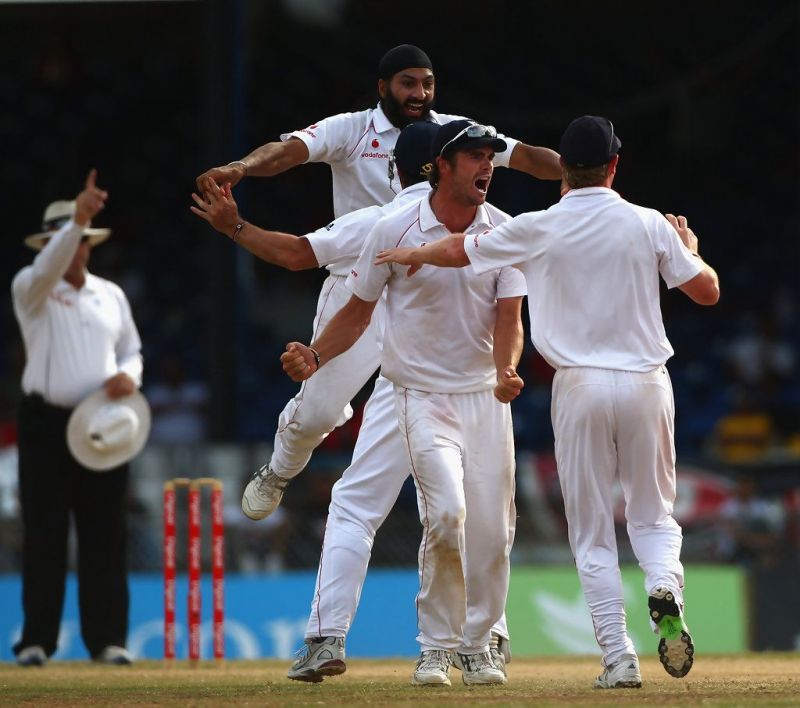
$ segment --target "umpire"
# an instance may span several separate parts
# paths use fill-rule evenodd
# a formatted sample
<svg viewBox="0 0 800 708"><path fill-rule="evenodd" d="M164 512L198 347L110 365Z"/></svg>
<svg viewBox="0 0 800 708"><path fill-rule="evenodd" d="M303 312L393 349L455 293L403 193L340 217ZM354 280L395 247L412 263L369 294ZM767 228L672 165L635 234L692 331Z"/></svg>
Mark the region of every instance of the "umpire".
<svg viewBox="0 0 800 708"><path fill-rule="evenodd" d="M25 244L39 251L32 264L17 272L12 285L13 306L25 344L26 362L22 380L23 397L19 409L19 484L24 534L22 585L24 623L21 637L13 648L20 666L42 666L56 650L65 590L69 517L73 515L78 539L79 602L82 638L92 658L103 663L131 664L131 657L125 648L128 620L125 503L128 474L127 463L102 474L82 466L69 452L65 432L72 409L89 394L102 388L110 399L120 399L138 391L142 373L141 343L126 296L118 286L86 271L92 247L109 237L109 229L90 229L90 219L102 210L109 194L95 185L96 171L92 169L75 201L53 202L45 212L43 232L28 237Z"/></svg>

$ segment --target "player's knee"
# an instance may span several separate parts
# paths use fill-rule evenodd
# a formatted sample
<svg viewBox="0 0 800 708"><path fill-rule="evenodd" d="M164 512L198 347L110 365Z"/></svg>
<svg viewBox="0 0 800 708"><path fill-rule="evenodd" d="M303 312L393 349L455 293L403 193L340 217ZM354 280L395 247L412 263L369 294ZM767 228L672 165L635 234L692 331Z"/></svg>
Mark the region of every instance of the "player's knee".
<svg viewBox="0 0 800 708"><path fill-rule="evenodd" d="M349 510L331 503L326 529L326 538L329 536L333 538L346 537L357 540L371 549L374 540L376 529L365 520L357 517L357 509Z"/></svg>
<svg viewBox="0 0 800 708"><path fill-rule="evenodd" d="M426 527L428 531L429 541L438 542L440 538L445 542L458 537L463 534L466 515L466 508L462 505L453 505L441 510L427 513L423 523Z"/></svg>
<svg viewBox="0 0 800 708"><path fill-rule="evenodd" d="M301 406L296 412L291 425L298 433L307 437L315 437L329 434L333 429L347 421L352 415L352 410L348 405L346 409L332 406L312 406L305 409Z"/></svg>

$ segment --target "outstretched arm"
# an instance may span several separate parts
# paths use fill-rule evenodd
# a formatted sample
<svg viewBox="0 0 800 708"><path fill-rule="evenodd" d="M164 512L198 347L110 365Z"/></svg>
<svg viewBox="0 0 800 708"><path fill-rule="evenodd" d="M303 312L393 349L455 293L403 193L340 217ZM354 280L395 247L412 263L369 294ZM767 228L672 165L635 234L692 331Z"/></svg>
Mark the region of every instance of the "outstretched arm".
<svg viewBox="0 0 800 708"><path fill-rule="evenodd" d="M196 206L189 209L221 233L231 238L261 260L293 271L320 267L308 239L291 234L265 230L243 220L239 214L237 204L232 194L230 183L225 183L220 187L208 176L201 180L202 197L195 193L191 194Z"/></svg>
<svg viewBox="0 0 800 708"><path fill-rule="evenodd" d="M497 374L497 384L494 390L495 398L504 403L508 403L517 397L524 386L524 382L515 370L523 351L523 329L521 317L522 296L519 297L502 298L497 300L496 317L493 344L493 353Z"/></svg>
<svg viewBox="0 0 800 708"><path fill-rule="evenodd" d="M319 337L309 346L296 342L289 343L281 357L283 369L292 380L299 382L310 378L317 370L331 359L348 350L359 338L368 327L377 301L365 301L353 294L347 304L333 317Z"/></svg>
<svg viewBox="0 0 800 708"><path fill-rule="evenodd" d="M679 286L680 290L695 302L702 305L713 305L718 302L720 295L719 282L717 274L700 256L698 252L698 239L688 224L686 217L679 215L665 214L666 218L676 231L684 244L701 262L703 270L693 278Z"/></svg>
<svg viewBox="0 0 800 708"><path fill-rule="evenodd" d="M257 148L240 160L235 161L223 166L211 168L197 177L196 182L198 190L203 191L201 181L210 178L219 186L227 182L234 186L245 177L250 176L267 177L279 174L306 162L309 156L309 152L305 143L296 137L288 140L269 142Z"/></svg>
<svg viewBox="0 0 800 708"><path fill-rule="evenodd" d="M74 257L83 235L83 230L96 215L103 209L108 198L108 192L96 186L97 169L91 169L86 178L83 190L76 196L74 216L54 233L47 244L34 260L31 268L21 271L14 280L12 285L15 301L18 307L28 311L36 310L44 304L53 288L64 275Z"/></svg>
<svg viewBox="0 0 800 708"><path fill-rule="evenodd" d="M561 168L558 153L548 148L533 146L520 142L514 147L509 163L510 168L526 173L543 180L561 180Z"/></svg>
<svg viewBox="0 0 800 708"><path fill-rule="evenodd" d="M464 248L465 234L458 233L449 235L437 241L414 248L396 248L384 250L379 252L374 263L378 265L386 263L396 263L410 266L407 275L411 276L426 264L442 267L463 267L470 264Z"/></svg>

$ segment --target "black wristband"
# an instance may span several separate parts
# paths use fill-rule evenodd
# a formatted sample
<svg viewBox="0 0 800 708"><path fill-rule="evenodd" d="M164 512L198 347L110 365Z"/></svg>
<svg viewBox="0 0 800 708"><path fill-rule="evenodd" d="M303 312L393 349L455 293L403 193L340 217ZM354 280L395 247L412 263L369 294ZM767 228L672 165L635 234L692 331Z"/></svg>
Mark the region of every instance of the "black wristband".
<svg viewBox="0 0 800 708"><path fill-rule="evenodd" d="M318 352L314 349L310 347L308 347L314 357L316 367L319 368L320 364L320 356Z"/></svg>

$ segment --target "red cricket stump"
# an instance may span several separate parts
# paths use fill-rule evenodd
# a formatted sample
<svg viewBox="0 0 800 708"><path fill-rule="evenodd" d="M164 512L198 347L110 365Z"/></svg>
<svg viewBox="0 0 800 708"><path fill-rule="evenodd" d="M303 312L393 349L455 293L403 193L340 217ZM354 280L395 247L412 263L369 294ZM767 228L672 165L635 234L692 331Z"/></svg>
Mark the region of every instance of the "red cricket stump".
<svg viewBox="0 0 800 708"><path fill-rule="evenodd" d="M201 581L201 536L202 526L201 493L204 486L211 487L211 510L212 561L213 643L214 658L220 662L224 657L224 548L223 485L219 480L208 478L191 479L177 478L164 483L164 656L167 661L174 661L176 652L175 621L176 545L176 487L188 487L188 591L187 614L188 636L188 658L193 665L201 659L201 630L202 604Z"/></svg>
<svg viewBox="0 0 800 708"><path fill-rule="evenodd" d="M164 659L170 661L175 659L175 609L176 551L176 509L175 486L174 482L165 482L164 489L163 507L164 529Z"/></svg>
<svg viewBox="0 0 800 708"><path fill-rule="evenodd" d="M213 606L213 642L214 658L220 662L224 657L224 530L223 507L223 492L221 483L217 483L212 489L211 498L212 530L212 584Z"/></svg>

